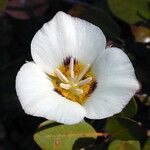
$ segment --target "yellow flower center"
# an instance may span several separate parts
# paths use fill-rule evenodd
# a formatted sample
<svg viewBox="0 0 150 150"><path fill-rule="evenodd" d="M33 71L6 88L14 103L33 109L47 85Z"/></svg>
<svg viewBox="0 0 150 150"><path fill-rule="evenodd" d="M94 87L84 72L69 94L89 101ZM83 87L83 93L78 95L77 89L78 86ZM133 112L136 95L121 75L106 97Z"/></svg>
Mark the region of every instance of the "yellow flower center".
<svg viewBox="0 0 150 150"><path fill-rule="evenodd" d="M72 101L77 102L80 104L84 104L87 99L92 93L96 87L96 80L95 75L92 70L89 64L87 65L85 65L77 61L71 57L69 57L64 60L64 64L60 65L51 75L49 75L54 86L56 91L63 96Z"/></svg>

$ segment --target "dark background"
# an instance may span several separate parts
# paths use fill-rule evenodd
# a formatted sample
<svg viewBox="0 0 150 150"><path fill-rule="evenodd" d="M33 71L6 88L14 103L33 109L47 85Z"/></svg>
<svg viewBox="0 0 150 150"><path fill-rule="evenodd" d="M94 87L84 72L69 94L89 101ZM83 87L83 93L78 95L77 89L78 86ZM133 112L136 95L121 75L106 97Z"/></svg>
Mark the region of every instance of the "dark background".
<svg viewBox="0 0 150 150"><path fill-rule="evenodd" d="M65 12L68 12L74 16L78 16L87 20L99 26L103 29L108 41L112 43L116 46L122 48L129 56L135 68L138 80L140 81L142 88L136 97L136 100L138 104L138 112L136 116L135 115L135 120L140 121L146 129L150 128L149 122L150 114L149 106L150 100L149 95L150 79L150 43L136 42L131 30L131 26L112 15L108 7L106 0L84 0L80 1L70 0L50 0L44 1L39 4L34 4L34 1L32 0L31 4L20 6L15 7L15 6L8 5L5 11L0 13L0 150L38 150L40 149L33 140L33 135L36 128L44 119L27 115L23 111L16 95L15 88L15 79L17 72L26 60L32 60L30 52L30 44L33 37L37 30L40 29L43 24L48 21L54 16L56 12L61 10ZM108 16L113 19L116 24L112 24L115 28L111 27L111 20L103 15L99 14L99 10L104 10ZM85 8L95 10L92 14L87 12L80 15L80 12ZM109 25L109 28L112 33L105 29L105 24ZM149 27L149 20L142 25ZM101 21L97 23L100 16ZM15 12L19 13L16 15L13 13ZM148 94L145 96L142 94ZM13 0L9 1L12 3Z"/></svg>

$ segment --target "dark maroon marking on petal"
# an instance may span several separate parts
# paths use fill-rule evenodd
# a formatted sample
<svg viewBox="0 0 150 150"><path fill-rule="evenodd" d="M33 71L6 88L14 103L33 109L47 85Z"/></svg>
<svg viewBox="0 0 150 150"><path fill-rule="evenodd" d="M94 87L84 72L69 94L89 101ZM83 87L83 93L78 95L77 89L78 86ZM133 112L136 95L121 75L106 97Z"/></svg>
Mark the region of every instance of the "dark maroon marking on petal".
<svg viewBox="0 0 150 150"><path fill-rule="evenodd" d="M63 61L64 65L66 66L70 64L70 61L72 57L70 56L66 57ZM74 57L74 64L77 63L78 63L76 59Z"/></svg>
<svg viewBox="0 0 150 150"><path fill-rule="evenodd" d="M92 84L91 88L92 92L97 88L97 82L96 81Z"/></svg>
<svg viewBox="0 0 150 150"><path fill-rule="evenodd" d="M63 61L64 65L66 66L70 64L71 56L66 57Z"/></svg>

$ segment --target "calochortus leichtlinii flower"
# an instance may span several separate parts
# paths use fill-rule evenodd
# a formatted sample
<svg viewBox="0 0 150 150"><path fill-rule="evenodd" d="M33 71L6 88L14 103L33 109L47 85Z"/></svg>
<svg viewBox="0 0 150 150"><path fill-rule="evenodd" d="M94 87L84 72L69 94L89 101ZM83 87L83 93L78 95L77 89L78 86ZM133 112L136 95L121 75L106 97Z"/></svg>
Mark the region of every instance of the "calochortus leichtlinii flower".
<svg viewBox="0 0 150 150"><path fill-rule="evenodd" d="M45 23L41 29L35 34L31 44L31 51L33 62L28 62L23 65L19 71L16 78L16 89L18 97L23 108L26 113L32 115L46 118L46 119L55 121L66 124L72 124L80 122L85 117L92 119L100 119L108 117L120 112L126 105L139 87L138 81L136 79L133 67L128 57L123 51L116 47L106 48L106 39L100 28L86 21L73 17L62 12L58 12L50 22Z"/></svg>

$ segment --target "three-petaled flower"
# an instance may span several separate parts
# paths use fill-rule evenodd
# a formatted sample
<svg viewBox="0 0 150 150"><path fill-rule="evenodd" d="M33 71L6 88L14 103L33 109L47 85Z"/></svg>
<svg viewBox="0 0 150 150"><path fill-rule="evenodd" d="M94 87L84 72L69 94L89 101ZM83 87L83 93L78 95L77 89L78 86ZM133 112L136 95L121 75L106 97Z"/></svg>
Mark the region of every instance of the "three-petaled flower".
<svg viewBox="0 0 150 150"><path fill-rule="evenodd" d="M58 12L53 19L44 25L35 35L31 44L31 51L33 62L28 62L23 65L19 71L16 78L16 88L17 94L23 108L27 114L30 114L35 116L44 117L50 120L54 120L61 123L70 124L78 123L85 117L92 119L100 119L108 117L120 112L126 105L139 87L138 81L136 79L133 66L125 53L121 50L115 47L110 48L106 48L106 40L104 35L100 29L94 25L81 19L72 17L62 12Z"/></svg>

